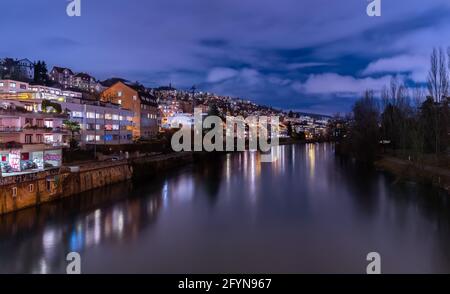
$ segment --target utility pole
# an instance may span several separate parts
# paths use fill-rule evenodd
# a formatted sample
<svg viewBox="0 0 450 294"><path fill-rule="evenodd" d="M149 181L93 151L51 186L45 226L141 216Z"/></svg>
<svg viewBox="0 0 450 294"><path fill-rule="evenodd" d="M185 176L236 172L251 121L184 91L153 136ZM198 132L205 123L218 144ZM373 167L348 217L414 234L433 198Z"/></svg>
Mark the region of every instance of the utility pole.
<svg viewBox="0 0 450 294"><path fill-rule="evenodd" d="M193 113L195 113L195 109L196 105L195 96L196 87L194 84L191 89L192 98L193 102L192 101L193 109Z"/></svg>

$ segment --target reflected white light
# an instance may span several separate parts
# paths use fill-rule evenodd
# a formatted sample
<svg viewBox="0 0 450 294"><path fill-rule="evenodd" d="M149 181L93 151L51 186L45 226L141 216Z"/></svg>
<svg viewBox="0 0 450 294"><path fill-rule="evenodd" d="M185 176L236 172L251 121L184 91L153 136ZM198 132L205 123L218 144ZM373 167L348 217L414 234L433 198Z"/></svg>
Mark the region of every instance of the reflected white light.
<svg viewBox="0 0 450 294"><path fill-rule="evenodd" d="M123 212L121 209L117 208L115 210L114 208L113 214L112 225L114 233L120 236L122 235L124 228L124 217Z"/></svg>
<svg viewBox="0 0 450 294"><path fill-rule="evenodd" d="M50 228L46 228L43 234L43 238L42 242L44 250L46 254L51 254L55 248L57 243L59 240L57 233L54 229Z"/></svg>
<svg viewBox="0 0 450 294"><path fill-rule="evenodd" d="M101 239L101 213L100 209L97 209L94 214L94 220L95 218L94 225L94 242L95 244L99 244Z"/></svg>
<svg viewBox="0 0 450 294"><path fill-rule="evenodd" d="M162 191L163 205L163 207L167 207L168 201L168 184L167 179L164 183Z"/></svg>
<svg viewBox="0 0 450 294"><path fill-rule="evenodd" d="M46 262L45 259L41 259L39 265L40 266L39 273L42 274L47 274L48 272L48 267Z"/></svg>

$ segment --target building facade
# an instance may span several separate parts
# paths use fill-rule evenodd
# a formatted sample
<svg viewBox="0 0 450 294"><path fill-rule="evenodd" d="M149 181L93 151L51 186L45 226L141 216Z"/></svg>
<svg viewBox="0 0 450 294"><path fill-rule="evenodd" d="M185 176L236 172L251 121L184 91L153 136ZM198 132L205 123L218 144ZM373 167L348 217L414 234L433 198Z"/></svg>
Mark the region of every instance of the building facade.
<svg viewBox="0 0 450 294"><path fill-rule="evenodd" d="M140 86L135 86L126 84L123 82L118 82L104 91L101 96L102 101L114 103L122 106L125 108L129 109L134 113L133 120L133 139L150 139L156 136L159 130L158 117L158 107L155 99L151 94L147 92Z"/></svg>
<svg viewBox="0 0 450 294"><path fill-rule="evenodd" d="M64 89L71 88L73 87L74 79L74 74L71 69L67 68L60 67L54 66L56 67L53 67L49 74L50 80L53 82L60 84Z"/></svg>
<svg viewBox="0 0 450 294"><path fill-rule="evenodd" d="M5 87L0 89L0 98L17 101L21 102L25 109L38 113L66 113L69 120L80 123L81 132L75 136L82 146L93 144L102 145L108 145L129 144L133 143L133 121L134 113L130 110L124 108L117 104L109 103L100 101L84 100L81 93L49 87L24 84L27 88L17 92L8 92L10 82L0 80L0 83L4 83Z"/></svg>
<svg viewBox="0 0 450 294"><path fill-rule="evenodd" d="M2 176L12 175L19 172L44 170L44 169L60 167L62 162L62 147L66 145L65 141L67 134L63 127L63 120L67 118L67 115L28 111L24 104L20 102L0 99L0 163Z"/></svg>
<svg viewBox="0 0 450 294"><path fill-rule="evenodd" d="M13 79L25 81L32 81L34 78L34 63L28 59L19 59L5 58L0 60L0 79Z"/></svg>

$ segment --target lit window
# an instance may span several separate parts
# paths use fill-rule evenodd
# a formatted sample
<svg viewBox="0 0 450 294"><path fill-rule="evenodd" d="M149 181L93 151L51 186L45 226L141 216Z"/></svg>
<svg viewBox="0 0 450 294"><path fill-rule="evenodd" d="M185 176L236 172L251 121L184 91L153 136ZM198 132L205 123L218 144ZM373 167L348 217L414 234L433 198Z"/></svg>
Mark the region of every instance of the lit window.
<svg viewBox="0 0 450 294"><path fill-rule="evenodd" d="M83 116L82 112L76 111L72 111L72 117L77 118L82 118Z"/></svg>
<svg viewBox="0 0 450 294"><path fill-rule="evenodd" d="M112 115L112 119L115 120L119 120L119 116L117 114L113 114L115 115Z"/></svg>
<svg viewBox="0 0 450 294"><path fill-rule="evenodd" d="M12 88L16 88L16 83L12 82L10 84L11 89Z"/></svg>
<svg viewBox="0 0 450 294"><path fill-rule="evenodd" d="M137 100L137 96L135 94L133 97L134 102L135 101Z"/></svg>
<svg viewBox="0 0 450 294"><path fill-rule="evenodd" d="M123 93L122 91L118 91L117 94L118 97L122 97Z"/></svg>
<svg viewBox="0 0 450 294"><path fill-rule="evenodd" d="M120 105L122 104L122 100L120 98L118 101L119 106Z"/></svg>
<svg viewBox="0 0 450 294"><path fill-rule="evenodd" d="M105 114L105 119L110 120L112 119L112 114L108 113Z"/></svg>
<svg viewBox="0 0 450 294"><path fill-rule="evenodd" d="M89 112L86 114L87 118L93 119L94 117L95 119L95 113L91 112Z"/></svg>

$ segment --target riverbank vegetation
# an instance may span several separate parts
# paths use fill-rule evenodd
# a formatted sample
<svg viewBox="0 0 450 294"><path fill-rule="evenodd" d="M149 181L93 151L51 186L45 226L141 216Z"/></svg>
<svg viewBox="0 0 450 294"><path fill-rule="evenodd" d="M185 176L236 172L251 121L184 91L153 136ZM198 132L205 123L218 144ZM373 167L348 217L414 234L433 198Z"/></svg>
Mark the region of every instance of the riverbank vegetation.
<svg viewBox="0 0 450 294"><path fill-rule="evenodd" d="M430 66L427 84L407 84L394 76L389 84L379 93L369 90L354 104L351 115L347 119L339 118L334 121L342 122L331 126L331 133L336 134L334 138L337 142L337 151L342 154L349 155L365 163L372 164L382 156L390 156L407 161L419 166L434 166L450 170L449 149L450 135L449 89L450 47L446 54L443 49L434 49L430 58Z"/></svg>

